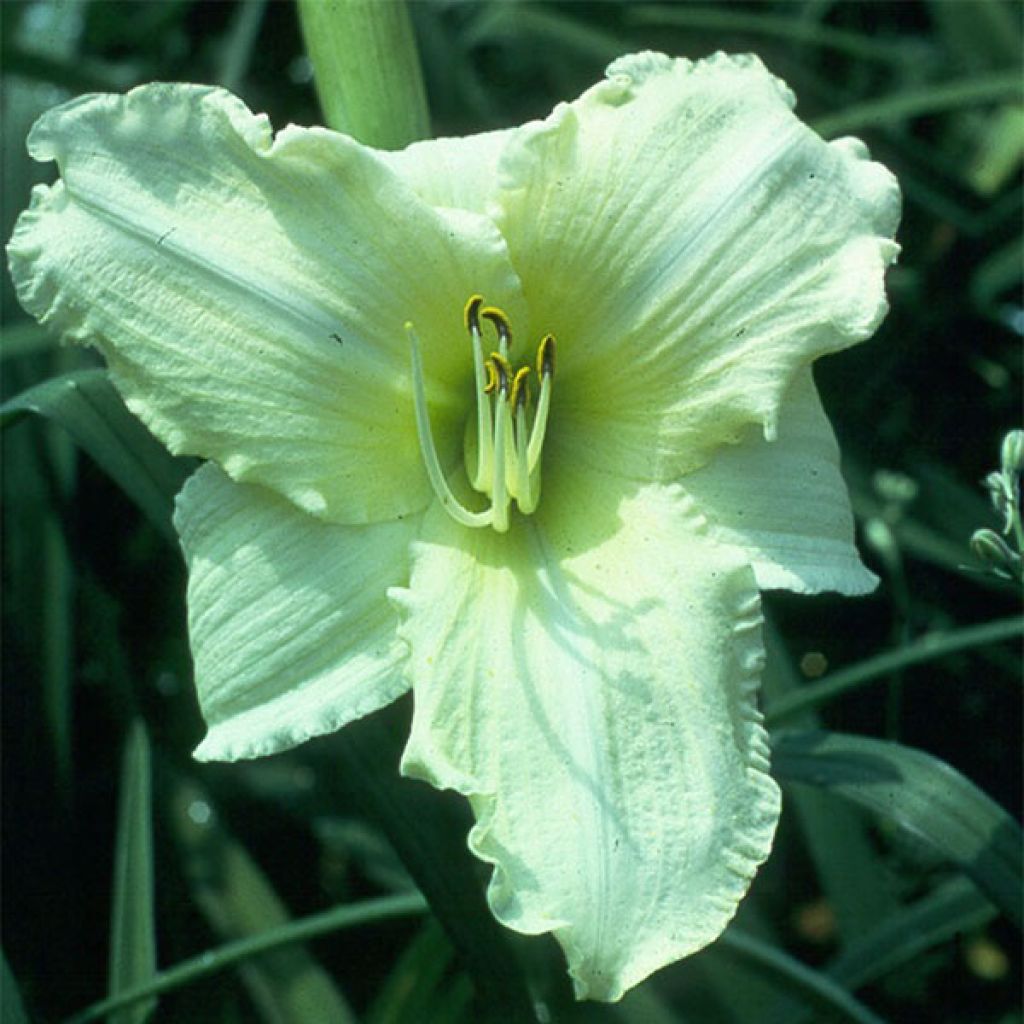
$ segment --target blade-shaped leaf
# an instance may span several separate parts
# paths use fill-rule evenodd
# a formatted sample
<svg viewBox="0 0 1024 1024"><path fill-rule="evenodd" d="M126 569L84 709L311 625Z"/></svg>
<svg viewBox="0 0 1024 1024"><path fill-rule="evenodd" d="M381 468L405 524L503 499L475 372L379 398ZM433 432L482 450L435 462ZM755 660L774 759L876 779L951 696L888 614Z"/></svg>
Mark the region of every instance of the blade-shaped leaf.
<svg viewBox="0 0 1024 1024"><path fill-rule="evenodd" d="M224 940L236 940L281 930L291 922L285 905L249 853L221 824L204 790L190 780L178 779L171 798L171 822L182 853L184 868L194 900L216 934ZM239 968L243 982L262 1019L280 1024L354 1024L355 1016L329 975L303 945L294 944L286 948L276 948L245 960Z"/></svg>
<svg viewBox="0 0 1024 1024"><path fill-rule="evenodd" d="M966 873L1014 923L1020 926L1024 893L1021 830L1011 817L981 790L946 763L926 753L896 743L838 733L814 732L782 734L774 740L774 770L779 779L826 788L891 820L919 838Z"/></svg>
<svg viewBox="0 0 1024 1024"><path fill-rule="evenodd" d="M29 1018L25 1009L17 983L8 963L6 956L0 951L0 1024L29 1024Z"/></svg>
<svg viewBox="0 0 1024 1024"><path fill-rule="evenodd" d="M150 746L142 721L135 720L129 730L123 756L115 857L108 988L111 996L146 983L156 974L156 947L154 910ZM110 1015L111 1024L143 1024L156 1007L156 999L151 999Z"/></svg>
<svg viewBox="0 0 1024 1024"><path fill-rule="evenodd" d="M816 1012L815 1020L825 1022L845 1022L849 1024L883 1024L881 1019L828 976L805 965L781 950L731 927L704 955L732 959L754 969L776 988L780 997L797 997Z"/></svg>
<svg viewBox="0 0 1024 1024"><path fill-rule="evenodd" d="M35 413L60 424L141 509L166 538L174 542L176 537L171 522L172 502L190 468L184 461L174 459L127 409L103 370L92 369L72 372L40 383L5 402L0 408L0 426L6 427L29 413Z"/></svg>
<svg viewBox="0 0 1024 1024"><path fill-rule="evenodd" d="M991 903L980 894L974 884L963 878L954 878L926 897L900 911L850 945L828 966L828 974L837 981L851 988L867 984L907 963L921 953L952 939L956 935L980 927L996 916L997 912Z"/></svg>
<svg viewBox="0 0 1024 1024"><path fill-rule="evenodd" d="M403 740L408 730L408 702L399 701L382 711L350 724L338 734L309 743L302 752L315 762L323 787L347 787L384 832L446 931L475 985L479 1008L477 1019L531 1021L535 1019L525 982L507 936L490 913L484 900L482 880L465 844L466 820L453 810L462 806L448 794L439 794L420 783L399 778L398 766Z"/></svg>

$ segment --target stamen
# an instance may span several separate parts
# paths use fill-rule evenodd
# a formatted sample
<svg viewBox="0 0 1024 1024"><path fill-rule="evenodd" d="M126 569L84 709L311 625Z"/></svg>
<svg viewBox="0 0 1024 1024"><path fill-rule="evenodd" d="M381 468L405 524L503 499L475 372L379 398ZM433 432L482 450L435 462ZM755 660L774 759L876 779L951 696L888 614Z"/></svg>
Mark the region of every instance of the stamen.
<svg viewBox="0 0 1024 1024"><path fill-rule="evenodd" d="M530 371L529 367L522 367L516 374L513 382L510 402L515 416L515 456L516 478L516 499L518 507L523 514L530 514L536 509L538 495L533 489L528 458L528 434L526 412L528 396L528 378Z"/></svg>
<svg viewBox="0 0 1024 1024"><path fill-rule="evenodd" d="M498 385L498 373L492 359L488 358L484 364L487 377L487 382L483 389L485 394L489 395L494 392Z"/></svg>
<svg viewBox="0 0 1024 1024"><path fill-rule="evenodd" d="M478 294L474 294L467 301L464 308L464 321L467 332L480 334L479 314L484 301L483 296Z"/></svg>
<svg viewBox="0 0 1024 1024"><path fill-rule="evenodd" d="M531 368L524 366L519 369L514 375L511 386L510 403L513 409L517 411L521 405L525 406L529 396L528 379Z"/></svg>
<svg viewBox="0 0 1024 1024"><path fill-rule="evenodd" d="M443 473L432 434L425 391L424 376L420 343L413 324L407 321L404 326L410 343L414 400L417 430L421 451L428 476L436 495L446 510L457 522L470 527L483 527L492 524L492 511L472 512L464 507L452 492ZM505 509L505 529L507 529L507 509Z"/></svg>
<svg viewBox="0 0 1024 1024"><path fill-rule="evenodd" d="M499 339L499 349L502 356L507 360L511 341L511 328L509 320L504 311L496 307L486 307L480 310L480 315L491 321L495 328Z"/></svg>
<svg viewBox="0 0 1024 1024"><path fill-rule="evenodd" d="M493 428L490 403L486 396L492 388L492 371L487 363L486 371L483 357L479 313L484 300L481 295L475 294L468 300L464 309L464 320L471 339L476 387L477 437L477 466L471 482L476 491L486 491L489 486L493 463Z"/></svg>
<svg viewBox="0 0 1024 1024"><path fill-rule="evenodd" d="M491 524L497 532L506 532L509 524L508 512L509 504L509 497L506 478L507 472L507 460L506 449L508 432L511 422L509 403L507 363L499 362L492 355L492 361L496 364L499 381L499 386L496 396L494 443L495 457L491 493L492 506L491 511Z"/></svg>
<svg viewBox="0 0 1024 1024"><path fill-rule="evenodd" d="M530 473L534 471L539 462L545 434L551 399L555 366L555 340L553 335L548 334L542 340L539 346L537 356L537 370L541 380L541 388L528 446L528 464Z"/></svg>

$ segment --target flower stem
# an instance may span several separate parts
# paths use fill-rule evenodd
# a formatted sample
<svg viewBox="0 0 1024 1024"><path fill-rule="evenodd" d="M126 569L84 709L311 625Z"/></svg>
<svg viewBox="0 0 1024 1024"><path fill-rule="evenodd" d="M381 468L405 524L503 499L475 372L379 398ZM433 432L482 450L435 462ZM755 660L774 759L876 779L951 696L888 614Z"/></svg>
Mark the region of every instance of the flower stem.
<svg viewBox="0 0 1024 1024"><path fill-rule="evenodd" d="M429 115L420 63L408 9L404 3L375 0L297 0L301 24L327 126L349 134L360 142L383 149L397 149L429 135Z"/></svg>

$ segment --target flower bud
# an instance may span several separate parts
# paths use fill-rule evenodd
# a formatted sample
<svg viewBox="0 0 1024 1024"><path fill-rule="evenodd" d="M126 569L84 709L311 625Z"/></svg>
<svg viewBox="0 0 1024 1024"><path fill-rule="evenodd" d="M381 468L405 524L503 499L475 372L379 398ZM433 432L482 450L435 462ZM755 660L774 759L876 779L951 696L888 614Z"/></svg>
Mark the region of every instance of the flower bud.
<svg viewBox="0 0 1024 1024"><path fill-rule="evenodd" d="M970 539L970 547L975 556L990 568L1018 579L1021 574L1021 556L1014 552L1004 540L995 531L988 529L981 529L974 532Z"/></svg>
<svg viewBox="0 0 1024 1024"><path fill-rule="evenodd" d="M1002 469L1005 474L1019 475L1024 469L1024 430L1015 429L1008 432L1003 440L1001 448L1001 463Z"/></svg>

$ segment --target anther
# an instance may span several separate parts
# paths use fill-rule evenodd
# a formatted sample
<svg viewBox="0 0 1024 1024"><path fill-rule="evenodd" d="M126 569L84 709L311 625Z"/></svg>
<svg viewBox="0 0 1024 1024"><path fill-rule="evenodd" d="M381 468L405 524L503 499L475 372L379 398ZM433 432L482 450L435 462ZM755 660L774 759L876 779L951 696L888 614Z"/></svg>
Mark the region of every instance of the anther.
<svg viewBox="0 0 1024 1024"><path fill-rule="evenodd" d="M510 404L514 412L518 412L521 407L525 407L529 396L528 379L531 369L527 366L522 366L514 375L511 386Z"/></svg>
<svg viewBox="0 0 1024 1024"><path fill-rule="evenodd" d="M474 294L467 301L464 308L464 322L467 331L479 334L480 330L479 316L484 300L482 295Z"/></svg>
<svg viewBox="0 0 1024 1024"><path fill-rule="evenodd" d="M486 307L480 310L480 315L489 320L494 326L498 336L501 355L507 359L511 340L511 327L507 315L500 309L496 307Z"/></svg>
<svg viewBox="0 0 1024 1024"><path fill-rule="evenodd" d="M538 348L537 357L537 372L539 377L549 376L553 376L555 368L555 339L553 335L549 334L542 339Z"/></svg>
<svg viewBox="0 0 1024 1024"><path fill-rule="evenodd" d="M497 381L497 385L498 389L502 395L507 397L509 390L512 373L511 365L503 353L497 352L492 352L488 361L492 365Z"/></svg>

